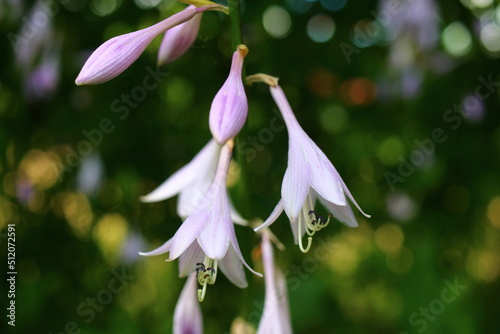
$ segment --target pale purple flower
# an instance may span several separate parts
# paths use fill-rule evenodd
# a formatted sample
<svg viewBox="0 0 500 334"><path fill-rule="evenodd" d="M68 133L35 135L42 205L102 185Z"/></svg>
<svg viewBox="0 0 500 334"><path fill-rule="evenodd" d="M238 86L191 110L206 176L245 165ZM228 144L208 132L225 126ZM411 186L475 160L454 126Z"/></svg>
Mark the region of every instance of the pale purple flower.
<svg viewBox="0 0 500 334"><path fill-rule="evenodd" d="M183 219L187 218L192 211L201 204L213 181L216 173L221 147L212 138L205 146L189 163L177 171L153 191L145 196L141 197L141 202L155 202L167 199L179 194L177 205L177 213ZM231 214L233 221L241 225L246 225L247 221L240 216L229 199Z"/></svg>
<svg viewBox="0 0 500 334"><path fill-rule="evenodd" d="M57 89L59 81L59 74L60 70L59 65L59 55L50 55L44 57L40 64L33 69L28 75L25 82L25 93L29 101L45 100L51 98Z"/></svg>
<svg viewBox="0 0 500 334"><path fill-rule="evenodd" d="M222 148L215 177L204 199L198 207L194 209L176 232L174 237L158 248L150 252L140 254L147 256L162 254L169 251L169 257L168 261L172 261L180 257L180 275L196 270L199 274L198 280L203 289L199 291L199 299L203 300L207 284L214 284L218 265L224 274L236 285L240 287L246 287L247 283L242 267L243 263L252 273L261 276L246 263L239 248L234 228L227 191L225 185L233 148L226 145Z"/></svg>
<svg viewBox="0 0 500 334"><path fill-rule="evenodd" d="M272 245L268 235L265 233L262 234L262 258L264 267L265 289L265 299L263 313L257 330L257 334L272 334L276 333L283 334L291 334L292 332L287 292L287 285L284 277L281 271L275 266Z"/></svg>
<svg viewBox="0 0 500 334"><path fill-rule="evenodd" d="M195 273L191 273L186 281L183 289L176 305L174 313L173 326L173 334L199 334L203 333L203 321L201 309L197 299L197 279Z"/></svg>
<svg viewBox="0 0 500 334"><path fill-rule="evenodd" d="M245 45L240 45L233 55L230 73L227 79L212 101L209 117L209 123L211 132L213 136L219 144L223 144L230 139L236 136L243 126L246 120L248 111L248 104L242 80L242 68L244 59L249 50Z"/></svg>
<svg viewBox="0 0 500 334"><path fill-rule="evenodd" d="M191 19L198 13L211 9L211 6L196 8L191 6L154 25L147 28L112 38L95 50L86 62L77 78L74 82L78 85L91 84L99 84L110 80L117 76L127 69L142 53L152 40L167 30Z"/></svg>
<svg viewBox="0 0 500 334"><path fill-rule="evenodd" d="M52 21L52 16L48 15L50 12L44 1L37 1L32 7L30 11L23 20L22 26L17 34L9 33L8 37L16 53L15 61L19 68L24 71L29 71L33 66L37 58L48 45L51 45L54 38L54 33ZM44 18L43 24L40 24L40 19Z"/></svg>
<svg viewBox="0 0 500 334"><path fill-rule="evenodd" d="M323 218L313 211L317 198L327 208L334 217L346 225L354 227L359 225L347 200L346 195L364 216L369 217L360 208L337 171L329 160L299 125L287 100L281 88L277 86L269 89L282 114L289 133L289 141L288 164L282 184L281 199L268 219L255 230L259 230L272 224L284 210L290 221L295 240L303 252L307 252L311 245L312 236L329 223L330 219ZM302 237L305 232L309 235L308 245L305 249L302 244Z"/></svg>
<svg viewBox="0 0 500 334"><path fill-rule="evenodd" d="M191 19L173 28L166 31L159 49L158 56L158 65L162 65L174 61L184 54L192 45L196 39L202 18L202 13L197 14ZM189 7L195 8L191 4Z"/></svg>

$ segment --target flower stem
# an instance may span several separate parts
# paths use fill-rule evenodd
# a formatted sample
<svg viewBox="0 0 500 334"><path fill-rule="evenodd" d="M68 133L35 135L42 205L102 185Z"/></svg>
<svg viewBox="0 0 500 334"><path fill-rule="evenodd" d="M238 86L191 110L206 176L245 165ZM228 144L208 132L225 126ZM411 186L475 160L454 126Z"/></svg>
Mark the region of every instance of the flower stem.
<svg viewBox="0 0 500 334"><path fill-rule="evenodd" d="M246 218L252 218L248 216L249 212L249 204L248 187L246 178L247 174L247 168L244 154L242 150L237 148L240 146L242 137L246 138L248 133L247 124L245 124L236 139L236 160L238 161L240 168L240 178L237 189L236 189L239 201L239 212ZM231 38L232 52L236 50L239 45L243 44L243 41L241 31L240 8L240 0L228 0ZM246 78L245 67L243 64L242 77Z"/></svg>
<svg viewBox="0 0 500 334"><path fill-rule="evenodd" d="M230 25L232 45L232 51L234 52L239 44L243 44L242 34L241 34L240 11L240 0L229 0L228 3L230 21Z"/></svg>

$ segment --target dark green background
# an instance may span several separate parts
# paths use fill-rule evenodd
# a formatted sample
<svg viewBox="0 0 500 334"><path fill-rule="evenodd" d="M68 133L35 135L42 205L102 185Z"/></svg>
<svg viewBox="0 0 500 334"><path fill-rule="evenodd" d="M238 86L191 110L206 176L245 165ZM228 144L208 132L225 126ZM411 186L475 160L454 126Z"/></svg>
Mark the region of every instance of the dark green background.
<svg viewBox="0 0 500 334"><path fill-rule="evenodd" d="M306 24L314 14L328 12L316 1L305 14L292 14L293 28L284 39L274 39L263 29L262 14L271 3L288 8L284 1L247 2L242 18L244 38L251 52L246 61L246 73L264 72L278 77L301 124L334 164L362 208L373 216L368 220L357 214L361 227L352 230L335 222L316 236L311 253L304 255L293 244L288 222L284 214L271 228L287 246L286 252L276 252L277 261L287 277L294 333L499 333L500 207L500 160L499 93L497 87L485 101L485 119L474 123L457 114L460 124L442 119L446 112L476 90L480 76L498 81L498 60L482 47L475 27L478 23L473 13L458 1L437 1L442 16L438 22L440 32L451 22L461 20L473 34L472 49L462 58L447 57L452 69L439 71L428 64L433 55L446 53L438 41L433 51L424 51L416 58L423 85L413 98L399 95L398 70L388 61L389 43L356 50L348 63L341 50L342 43L353 45L349 34L359 20L372 19L377 1L349 1L341 11L330 13L336 24L335 36L326 43L314 43L306 34ZM175 199L144 205L138 199L188 162L209 139L208 116L211 100L228 75L231 51L228 20L219 14L205 13L198 41L184 57L160 70L170 73L126 118L113 111L112 103L135 88L155 65L158 38L125 73L103 85L77 87L73 82L89 52L113 36L146 27L182 8L144 10L125 0L110 16L100 17L93 14L87 1L61 2L52 24L63 38L59 87L53 97L42 101L29 100L23 93L23 71L15 66L15 53L7 35L18 32L30 4L18 18L6 11L1 14L0 144L1 220L2 287L6 278L6 223L16 224L16 328L8 328L8 333L60 333L71 320L82 333L171 333L173 310L184 281L177 278L177 263L164 263L165 256L141 258L134 255L137 250L149 250L171 237L182 221L175 215ZM246 217L265 219L277 203L287 158L287 132L278 130L268 139L270 123L275 116L275 105L264 85L248 86L249 118L236 147L245 170L246 190L231 189L235 204ZM250 288L241 291L221 276L208 290L202 306L206 333L226 333L238 315L257 325L263 302L263 281L248 274ZM80 164L53 180L53 172L65 162L69 151L86 139L82 131L98 129L103 118L110 118L113 128L92 151L98 153L104 167L103 181L94 194L84 194L76 187ZM436 128L442 128L447 140L437 144L426 162L391 190L386 179L387 172L398 174L399 156L407 159L418 146L414 141L428 139ZM115 271L124 267L133 280L92 318L77 311L79 306L107 287ZM388 96L378 87L374 100L359 106L342 98L348 81L361 78L373 83L393 82ZM425 326L410 322L410 316L438 300L450 281L467 287ZM263 269L254 250L259 239L248 229L236 227L245 256L258 271ZM408 219L399 219L388 212L388 198L410 198L414 212L405 211ZM37 175L30 202L19 201L15 187ZM330 242L332 255L324 261L314 258L315 250ZM6 288L1 289L2 327L6 328Z"/></svg>

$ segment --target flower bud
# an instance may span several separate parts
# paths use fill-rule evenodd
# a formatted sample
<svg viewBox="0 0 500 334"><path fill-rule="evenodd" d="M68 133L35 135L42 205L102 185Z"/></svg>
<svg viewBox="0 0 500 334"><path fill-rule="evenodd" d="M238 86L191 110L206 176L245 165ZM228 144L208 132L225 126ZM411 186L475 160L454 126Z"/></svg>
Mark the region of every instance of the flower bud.
<svg viewBox="0 0 500 334"><path fill-rule="evenodd" d="M158 65L162 65L174 61L184 54L193 44L198 34L202 17L202 13L198 13L192 19L166 31L158 53ZM194 6L190 6L187 8L195 8Z"/></svg>
<svg viewBox="0 0 500 334"><path fill-rule="evenodd" d="M203 10L198 8L188 7L186 9L150 27L140 30L112 38L95 50L84 65L80 73L75 81L76 85L91 84L99 84L110 80L117 76L127 69L140 55L151 42L156 37L167 30L191 19L194 15Z"/></svg>
<svg viewBox="0 0 500 334"><path fill-rule="evenodd" d="M230 73L224 84L216 95L212 103L210 112L209 121L210 129L213 136L219 144L223 144L230 139L237 135L243 126L246 120L248 111L248 105L242 80L242 71L243 61L249 49L244 45L239 45L237 50L233 55Z"/></svg>

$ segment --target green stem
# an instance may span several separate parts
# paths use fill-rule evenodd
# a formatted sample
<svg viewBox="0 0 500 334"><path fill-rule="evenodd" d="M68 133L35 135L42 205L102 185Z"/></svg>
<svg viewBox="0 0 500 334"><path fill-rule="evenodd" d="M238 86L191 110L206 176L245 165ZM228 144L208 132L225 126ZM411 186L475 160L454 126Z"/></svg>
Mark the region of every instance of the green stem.
<svg viewBox="0 0 500 334"><path fill-rule="evenodd" d="M239 148L241 143L241 138L246 138L248 131L246 123L236 138L236 157L240 167L240 179L238 183L236 191L239 199L239 209L244 218L253 218L249 216L249 205L248 190L247 177L248 173L246 163L246 158L244 152ZM243 44L241 31L240 8L240 0L228 0L229 15L230 21L230 27L232 46L232 52L236 51L238 45ZM247 77L243 66L242 74L243 78Z"/></svg>
<svg viewBox="0 0 500 334"><path fill-rule="evenodd" d="M241 32L240 11L240 0L229 0L228 3L230 22L231 35L232 45L232 52L234 52L239 44L243 44L243 40Z"/></svg>

